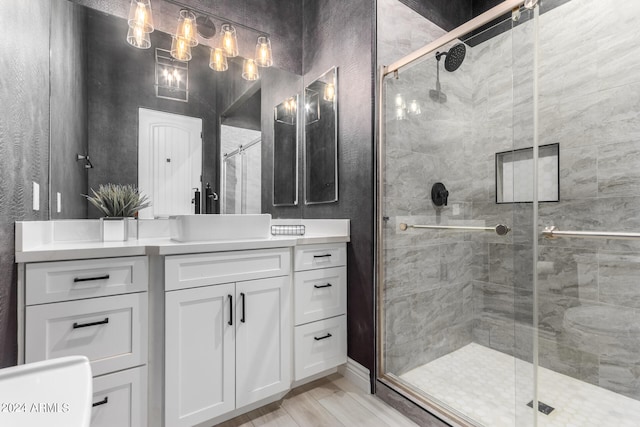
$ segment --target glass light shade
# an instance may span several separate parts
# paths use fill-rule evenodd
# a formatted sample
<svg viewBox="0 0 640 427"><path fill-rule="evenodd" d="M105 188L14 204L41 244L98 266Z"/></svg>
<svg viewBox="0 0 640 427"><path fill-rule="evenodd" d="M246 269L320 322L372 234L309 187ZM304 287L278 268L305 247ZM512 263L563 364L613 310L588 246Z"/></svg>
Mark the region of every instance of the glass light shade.
<svg viewBox="0 0 640 427"><path fill-rule="evenodd" d="M191 60L192 56L191 51L191 47L187 39L180 37L172 36L172 44L170 53L172 57L180 61L187 61Z"/></svg>
<svg viewBox="0 0 640 427"><path fill-rule="evenodd" d="M146 49L150 48L151 44L150 37L149 33L143 31L143 28L137 26L135 27L129 27L126 40L131 45L137 48L142 49Z"/></svg>
<svg viewBox="0 0 640 427"><path fill-rule="evenodd" d="M332 83L327 83L325 86L324 90L323 99L326 101L333 102L335 98L335 85Z"/></svg>
<svg viewBox="0 0 640 427"><path fill-rule="evenodd" d="M236 32L235 28L229 24L223 24L221 27L222 42L221 47L227 57L237 57L239 52Z"/></svg>
<svg viewBox="0 0 640 427"><path fill-rule="evenodd" d="M196 17L194 13L185 9L181 9L178 21L178 26L176 32L176 37L184 38L192 48L198 45L197 32Z"/></svg>
<svg viewBox="0 0 640 427"><path fill-rule="evenodd" d="M294 99L293 97L286 100L285 99L284 105L285 115L291 117L291 116L295 116L297 110L297 106L295 98Z"/></svg>
<svg viewBox="0 0 640 427"><path fill-rule="evenodd" d="M243 66L242 78L246 80L253 81L259 79L259 73L257 65L253 59L244 59Z"/></svg>
<svg viewBox="0 0 640 427"><path fill-rule="evenodd" d="M218 48L213 48L215 49L211 49L209 67L215 71L219 71L220 72L228 70L228 64L227 59L222 49Z"/></svg>
<svg viewBox="0 0 640 427"><path fill-rule="evenodd" d="M150 0L132 0L131 3L128 18L128 25L132 28L138 27L145 33L150 33L154 31L154 27Z"/></svg>
<svg viewBox="0 0 640 427"><path fill-rule="evenodd" d="M256 48L255 53L255 61L258 66L263 67L268 67L272 66L273 62L272 54L271 43L268 37L264 36L260 36L257 40Z"/></svg>

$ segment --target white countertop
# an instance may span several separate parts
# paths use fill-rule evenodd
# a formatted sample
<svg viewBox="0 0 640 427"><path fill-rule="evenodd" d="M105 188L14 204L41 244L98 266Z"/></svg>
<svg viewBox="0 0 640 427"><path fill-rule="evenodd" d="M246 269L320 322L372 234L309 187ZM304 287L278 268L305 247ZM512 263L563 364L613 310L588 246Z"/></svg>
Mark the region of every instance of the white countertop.
<svg viewBox="0 0 640 427"><path fill-rule="evenodd" d="M36 236L49 233L48 228L53 221L16 222L16 248L15 257L17 263L52 261L146 255L169 255L259 249L315 244L350 242L349 232L331 231L327 233L313 232L314 228L310 226L312 232L302 236L272 236L266 239L234 240L183 242L174 241L166 237L132 239L121 242L105 242L93 240L88 241L76 240L60 240L46 238L40 239ZM65 227L70 228L71 224L67 223Z"/></svg>

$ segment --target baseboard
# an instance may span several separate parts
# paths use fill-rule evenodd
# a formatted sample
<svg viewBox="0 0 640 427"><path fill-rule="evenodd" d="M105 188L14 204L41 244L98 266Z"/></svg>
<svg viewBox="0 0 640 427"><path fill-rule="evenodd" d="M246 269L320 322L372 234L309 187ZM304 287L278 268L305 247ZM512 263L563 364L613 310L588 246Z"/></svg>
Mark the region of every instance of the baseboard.
<svg viewBox="0 0 640 427"><path fill-rule="evenodd" d="M338 372L364 392L368 394L371 394L370 374L369 370L357 362L350 358L348 358L346 364L339 367Z"/></svg>

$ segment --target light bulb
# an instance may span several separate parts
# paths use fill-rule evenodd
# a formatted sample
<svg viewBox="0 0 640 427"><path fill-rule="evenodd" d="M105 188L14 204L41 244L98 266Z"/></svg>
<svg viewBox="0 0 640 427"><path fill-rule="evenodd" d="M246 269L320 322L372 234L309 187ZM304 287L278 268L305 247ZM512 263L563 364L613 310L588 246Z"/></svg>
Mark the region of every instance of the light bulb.
<svg viewBox="0 0 640 427"><path fill-rule="evenodd" d="M259 73L256 65L253 59L245 59L243 65L243 70L242 77L246 80L252 81L259 79Z"/></svg>
<svg viewBox="0 0 640 427"><path fill-rule="evenodd" d="M128 26L131 28L138 27L145 33L150 33L154 31L153 21L150 0L131 0L128 18Z"/></svg>
<svg viewBox="0 0 640 427"><path fill-rule="evenodd" d="M257 41L256 48L255 57L255 61L259 67L268 67L272 66L273 62L272 56L271 43L268 37L264 36L260 36Z"/></svg>
<svg viewBox="0 0 640 427"><path fill-rule="evenodd" d="M220 72L228 70L228 64L227 59L222 49L218 48L213 48L215 49L211 49L209 66L212 70Z"/></svg>
<svg viewBox="0 0 640 427"><path fill-rule="evenodd" d="M196 23L196 18L194 13L186 9L181 9L179 15L178 24L176 32L176 36L184 39L190 46L190 47L194 47L198 45Z"/></svg>
<svg viewBox="0 0 640 427"><path fill-rule="evenodd" d="M149 33L144 32L144 28L140 26L136 26L132 27L129 27L126 40L131 45L137 48L142 49L148 49L151 45Z"/></svg>
<svg viewBox="0 0 640 427"><path fill-rule="evenodd" d="M191 51L191 47L186 39L179 37L174 36L172 39L171 56L180 61L188 61L192 59Z"/></svg>

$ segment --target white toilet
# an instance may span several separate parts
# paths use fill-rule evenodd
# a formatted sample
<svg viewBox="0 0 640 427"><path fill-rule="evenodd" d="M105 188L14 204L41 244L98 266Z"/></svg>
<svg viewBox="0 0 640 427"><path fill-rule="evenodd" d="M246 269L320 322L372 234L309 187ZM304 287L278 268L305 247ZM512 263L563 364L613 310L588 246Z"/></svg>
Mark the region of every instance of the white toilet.
<svg viewBox="0 0 640 427"><path fill-rule="evenodd" d="M92 376L89 360L83 356L71 356L0 369L0 426L23 427L89 427L91 418Z"/></svg>

